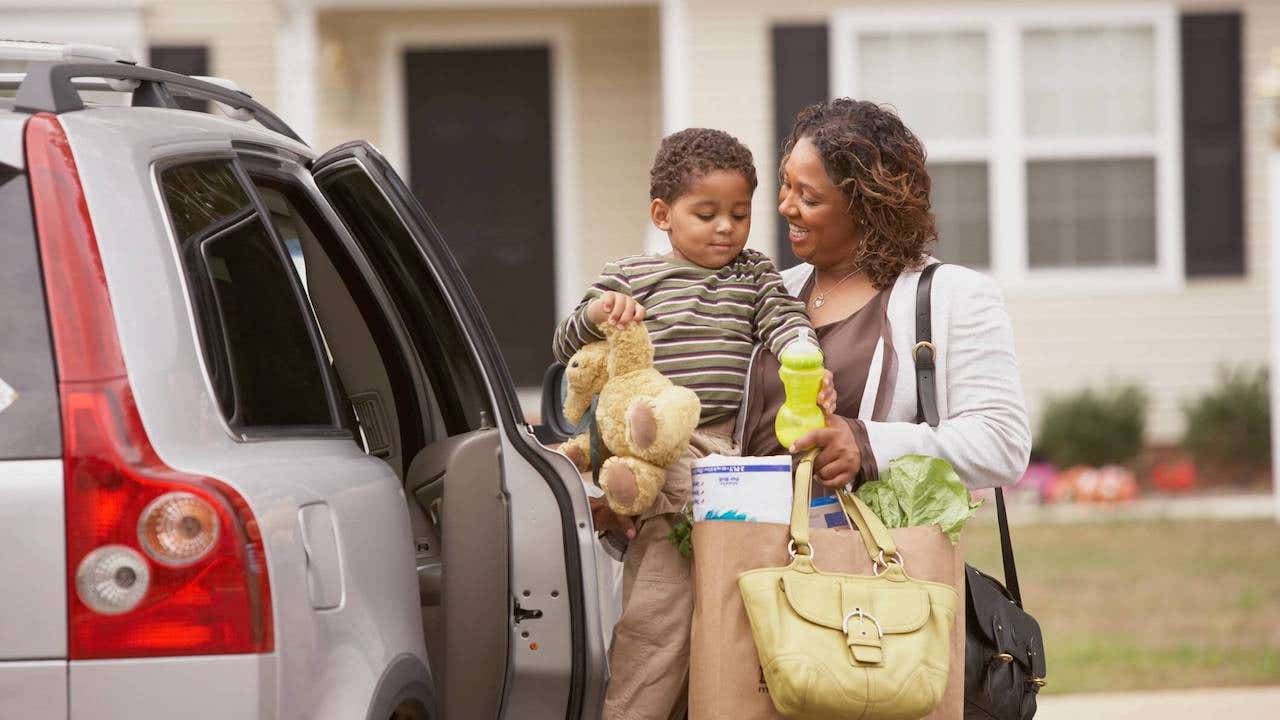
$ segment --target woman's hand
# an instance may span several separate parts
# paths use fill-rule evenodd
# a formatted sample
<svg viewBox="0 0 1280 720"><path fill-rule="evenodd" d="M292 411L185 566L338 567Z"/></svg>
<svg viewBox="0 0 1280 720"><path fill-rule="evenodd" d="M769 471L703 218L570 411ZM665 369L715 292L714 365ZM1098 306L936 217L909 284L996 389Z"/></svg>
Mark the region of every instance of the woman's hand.
<svg viewBox="0 0 1280 720"><path fill-rule="evenodd" d="M645 315L644 308L631 296L613 291L608 291L588 304L586 312L586 319L594 325L599 326L607 323L623 327L633 322L643 321Z"/></svg>
<svg viewBox="0 0 1280 720"><path fill-rule="evenodd" d="M592 514L594 526L597 531L604 531L613 530L623 533L628 540L635 539L636 531L633 518L628 516L619 515L612 510L604 497L588 498Z"/></svg>
<svg viewBox="0 0 1280 720"><path fill-rule="evenodd" d="M827 414L827 427L811 431L797 440L790 449L793 454L817 447L821 448L814 462L814 472L820 483L826 487L835 488L843 487L854 479L861 467L861 455L859 447L849 424L840 417Z"/></svg>

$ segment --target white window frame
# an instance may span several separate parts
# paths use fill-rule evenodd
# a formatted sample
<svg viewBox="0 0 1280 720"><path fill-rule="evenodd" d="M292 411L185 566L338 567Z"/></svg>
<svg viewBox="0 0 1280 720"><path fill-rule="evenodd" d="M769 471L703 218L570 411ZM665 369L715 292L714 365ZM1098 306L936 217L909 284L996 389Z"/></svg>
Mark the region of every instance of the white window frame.
<svg viewBox="0 0 1280 720"><path fill-rule="evenodd" d="M1166 4L1139 4L1122 6L1052 7L947 6L902 8L860 8L835 11L831 17L832 38L829 57L831 97L858 97L857 70L858 34L872 32L927 31L937 32L982 31L988 37L988 140L927 143L928 159L939 162L984 161L988 163L991 272L1006 288L1019 291L1068 291L1178 289L1184 286L1180 57L1177 7ZM1154 32L1155 126L1152 136L1101 138L1027 138L1023 133L1022 34L1025 29L1085 27L1150 27ZM1058 268L1031 268L1028 263L1026 166L1029 161L1049 159L1110 159L1152 156L1156 166L1155 189L1156 257L1155 265Z"/></svg>

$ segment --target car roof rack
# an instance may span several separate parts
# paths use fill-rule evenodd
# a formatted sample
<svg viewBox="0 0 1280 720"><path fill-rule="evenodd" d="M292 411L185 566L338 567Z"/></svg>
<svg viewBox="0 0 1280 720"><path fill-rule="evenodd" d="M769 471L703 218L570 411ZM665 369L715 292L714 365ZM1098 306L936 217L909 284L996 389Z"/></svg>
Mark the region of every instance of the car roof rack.
<svg viewBox="0 0 1280 720"><path fill-rule="evenodd" d="M56 114L84 109L85 105L77 90L77 86L85 87L84 79L105 81L104 89L133 92L131 105L135 107L179 108L171 89L181 95L216 102L232 110L229 115L241 120L255 119L264 127L301 143L302 139L280 118L245 92L220 79L194 77L134 64L128 59L109 60L112 49L93 46L54 46L61 49L57 56L70 59L47 60L55 50L43 48L28 57L33 59L17 87L13 109L22 112L47 112ZM0 46L0 54L11 58L11 43ZM20 43L40 46L44 43Z"/></svg>

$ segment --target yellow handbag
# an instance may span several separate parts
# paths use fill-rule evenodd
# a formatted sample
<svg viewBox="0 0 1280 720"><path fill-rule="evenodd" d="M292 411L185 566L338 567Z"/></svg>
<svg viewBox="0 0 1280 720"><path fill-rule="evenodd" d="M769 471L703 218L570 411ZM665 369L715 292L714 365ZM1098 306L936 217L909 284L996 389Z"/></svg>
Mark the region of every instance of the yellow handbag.
<svg viewBox="0 0 1280 720"><path fill-rule="evenodd" d="M838 495L843 509L860 534L876 570L873 576L827 573L817 570L809 540L809 494L815 450L801 458L796 472L791 521L791 562L787 567L756 569L740 574L738 580L768 690L778 712L794 720L829 720L833 718L861 718L865 720L915 720L929 714L941 700L948 680L951 633L959 597L955 589L944 584L910 579L890 534L881 521L851 492Z"/></svg>

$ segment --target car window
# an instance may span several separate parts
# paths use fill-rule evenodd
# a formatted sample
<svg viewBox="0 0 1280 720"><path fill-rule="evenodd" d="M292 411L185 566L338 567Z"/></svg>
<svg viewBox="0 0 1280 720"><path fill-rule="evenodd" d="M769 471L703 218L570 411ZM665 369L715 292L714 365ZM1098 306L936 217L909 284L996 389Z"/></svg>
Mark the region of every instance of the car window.
<svg viewBox="0 0 1280 720"><path fill-rule="evenodd" d="M5 218L0 230L0 383L0 460L15 459L51 458L61 456L61 435L54 365L40 264L26 176L0 167L0 217Z"/></svg>
<svg viewBox="0 0 1280 720"><path fill-rule="evenodd" d="M196 312L198 330L218 404L232 428L255 428L335 425L315 341L307 323L287 254L270 234L230 160L205 160L169 167L161 172L160 183L170 214Z"/></svg>
<svg viewBox="0 0 1280 720"><path fill-rule="evenodd" d="M408 405L415 392L410 369L399 348L394 331L364 277L311 196L297 180L270 174L258 174L250 167L251 182L266 208L276 234L284 244L309 296L313 290L307 286L306 258L302 248L305 242L309 250L322 252L333 266L375 341L376 350L391 383L395 397L388 399L392 405L406 413L400 420L404 447L413 448L422 446L422 428L414 429L425 422L427 434L444 426L434 398L428 398L428 408L420 409L426 417L410 416ZM351 397L357 413L368 406L368 392L363 398ZM366 417L361 420L362 433L373 419Z"/></svg>
<svg viewBox="0 0 1280 720"><path fill-rule="evenodd" d="M356 238L385 285L391 289L427 372L448 434L455 435L494 425L488 394L464 331L456 321L445 296L415 240L376 185L359 165L351 164L317 178L321 190Z"/></svg>

